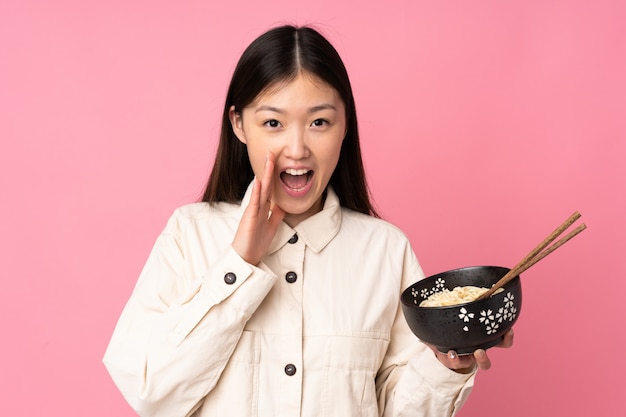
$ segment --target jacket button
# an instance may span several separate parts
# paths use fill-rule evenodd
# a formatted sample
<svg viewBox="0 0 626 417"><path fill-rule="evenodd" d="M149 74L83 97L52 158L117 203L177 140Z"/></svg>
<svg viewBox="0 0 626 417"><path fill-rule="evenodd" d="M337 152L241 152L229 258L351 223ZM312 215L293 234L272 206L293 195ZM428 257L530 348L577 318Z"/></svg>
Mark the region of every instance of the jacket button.
<svg viewBox="0 0 626 417"><path fill-rule="evenodd" d="M285 275L285 278L288 283L292 283L296 282L297 278L297 274L295 272L291 271Z"/></svg>
<svg viewBox="0 0 626 417"><path fill-rule="evenodd" d="M298 237L297 233L293 235L288 241L288 243L293 244L294 244L298 241Z"/></svg>
<svg viewBox="0 0 626 417"><path fill-rule="evenodd" d="M227 272L224 277L224 281L226 284L231 285L235 283L236 281L236 275L233 273L231 272Z"/></svg>
<svg viewBox="0 0 626 417"><path fill-rule="evenodd" d="M286 375L291 376L292 376L296 373L296 369L295 365L291 364L287 364L289 365L286 365L284 370Z"/></svg>

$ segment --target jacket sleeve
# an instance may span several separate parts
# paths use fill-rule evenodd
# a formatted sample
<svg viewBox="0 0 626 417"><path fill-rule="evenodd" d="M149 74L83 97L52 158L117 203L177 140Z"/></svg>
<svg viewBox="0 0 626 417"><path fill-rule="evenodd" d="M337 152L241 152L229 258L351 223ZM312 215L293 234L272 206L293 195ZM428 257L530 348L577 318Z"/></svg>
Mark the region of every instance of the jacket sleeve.
<svg viewBox="0 0 626 417"><path fill-rule="evenodd" d="M186 271L185 256L177 239L180 235L175 221L171 218L163 233L159 236L133 291L118 321L104 356L103 361L114 382L130 405L141 416L188 417L200 406L204 397L213 389L237 344L246 323L273 286L277 278L263 263L257 267L248 264L229 246L203 276L191 277ZM237 279L231 284L225 283L225 273L234 273Z"/></svg>
<svg viewBox="0 0 626 417"><path fill-rule="evenodd" d="M377 391L380 417L454 416L467 399L473 386L475 373L461 374L449 369L439 362L432 350L418 339L411 331L406 322L400 305L398 305L388 350L377 377ZM402 286L402 290L425 276L409 244L405 250Z"/></svg>

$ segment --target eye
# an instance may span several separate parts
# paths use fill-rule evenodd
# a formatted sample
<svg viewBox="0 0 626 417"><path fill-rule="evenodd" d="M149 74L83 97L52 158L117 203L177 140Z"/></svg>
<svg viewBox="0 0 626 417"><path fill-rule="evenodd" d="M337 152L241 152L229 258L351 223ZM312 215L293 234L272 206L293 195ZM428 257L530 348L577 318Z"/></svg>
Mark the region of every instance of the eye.
<svg viewBox="0 0 626 417"><path fill-rule="evenodd" d="M324 119L317 119L312 122L312 126L317 127L322 127L328 125L330 122L328 120Z"/></svg>
<svg viewBox="0 0 626 417"><path fill-rule="evenodd" d="M272 119L265 121L263 124L268 127L273 128L277 128L280 126L280 122L275 119Z"/></svg>

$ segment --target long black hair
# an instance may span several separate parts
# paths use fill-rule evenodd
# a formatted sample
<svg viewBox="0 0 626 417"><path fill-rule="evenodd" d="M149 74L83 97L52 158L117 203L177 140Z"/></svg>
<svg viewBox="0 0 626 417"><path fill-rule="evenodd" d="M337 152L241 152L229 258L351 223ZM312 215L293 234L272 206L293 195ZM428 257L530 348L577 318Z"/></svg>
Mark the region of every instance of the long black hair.
<svg viewBox="0 0 626 417"><path fill-rule="evenodd" d="M295 79L300 72L312 74L332 87L339 93L345 105L347 130L341 149L338 162L329 182L337 194L342 206L366 214L379 217L371 202L361 155L355 104L351 86L346 69L336 49L317 31L310 27L300 27L285 25L269 30L251 43L242 55L234 71L225 101L219 145L213 167L201 201L210 203L223 201L235 204L241 200L254 176L245 145L236 138L229 117L231 105L239 113L272 85Z"/></svg>

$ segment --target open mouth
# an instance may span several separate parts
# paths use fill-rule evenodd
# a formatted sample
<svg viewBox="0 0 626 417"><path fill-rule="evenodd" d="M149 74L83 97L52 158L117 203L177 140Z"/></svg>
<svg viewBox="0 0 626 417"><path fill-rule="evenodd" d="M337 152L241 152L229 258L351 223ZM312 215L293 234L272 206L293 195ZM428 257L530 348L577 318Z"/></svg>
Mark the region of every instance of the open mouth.
<svg viewBox="0 0 626 417"><path fill-rule="evenodd" d="M280 178L283 183L290 189L294 191L300 191L304 189L313 175L313 171L306 169L295 169L289 168L284 171L280 173Z"/></svg>

